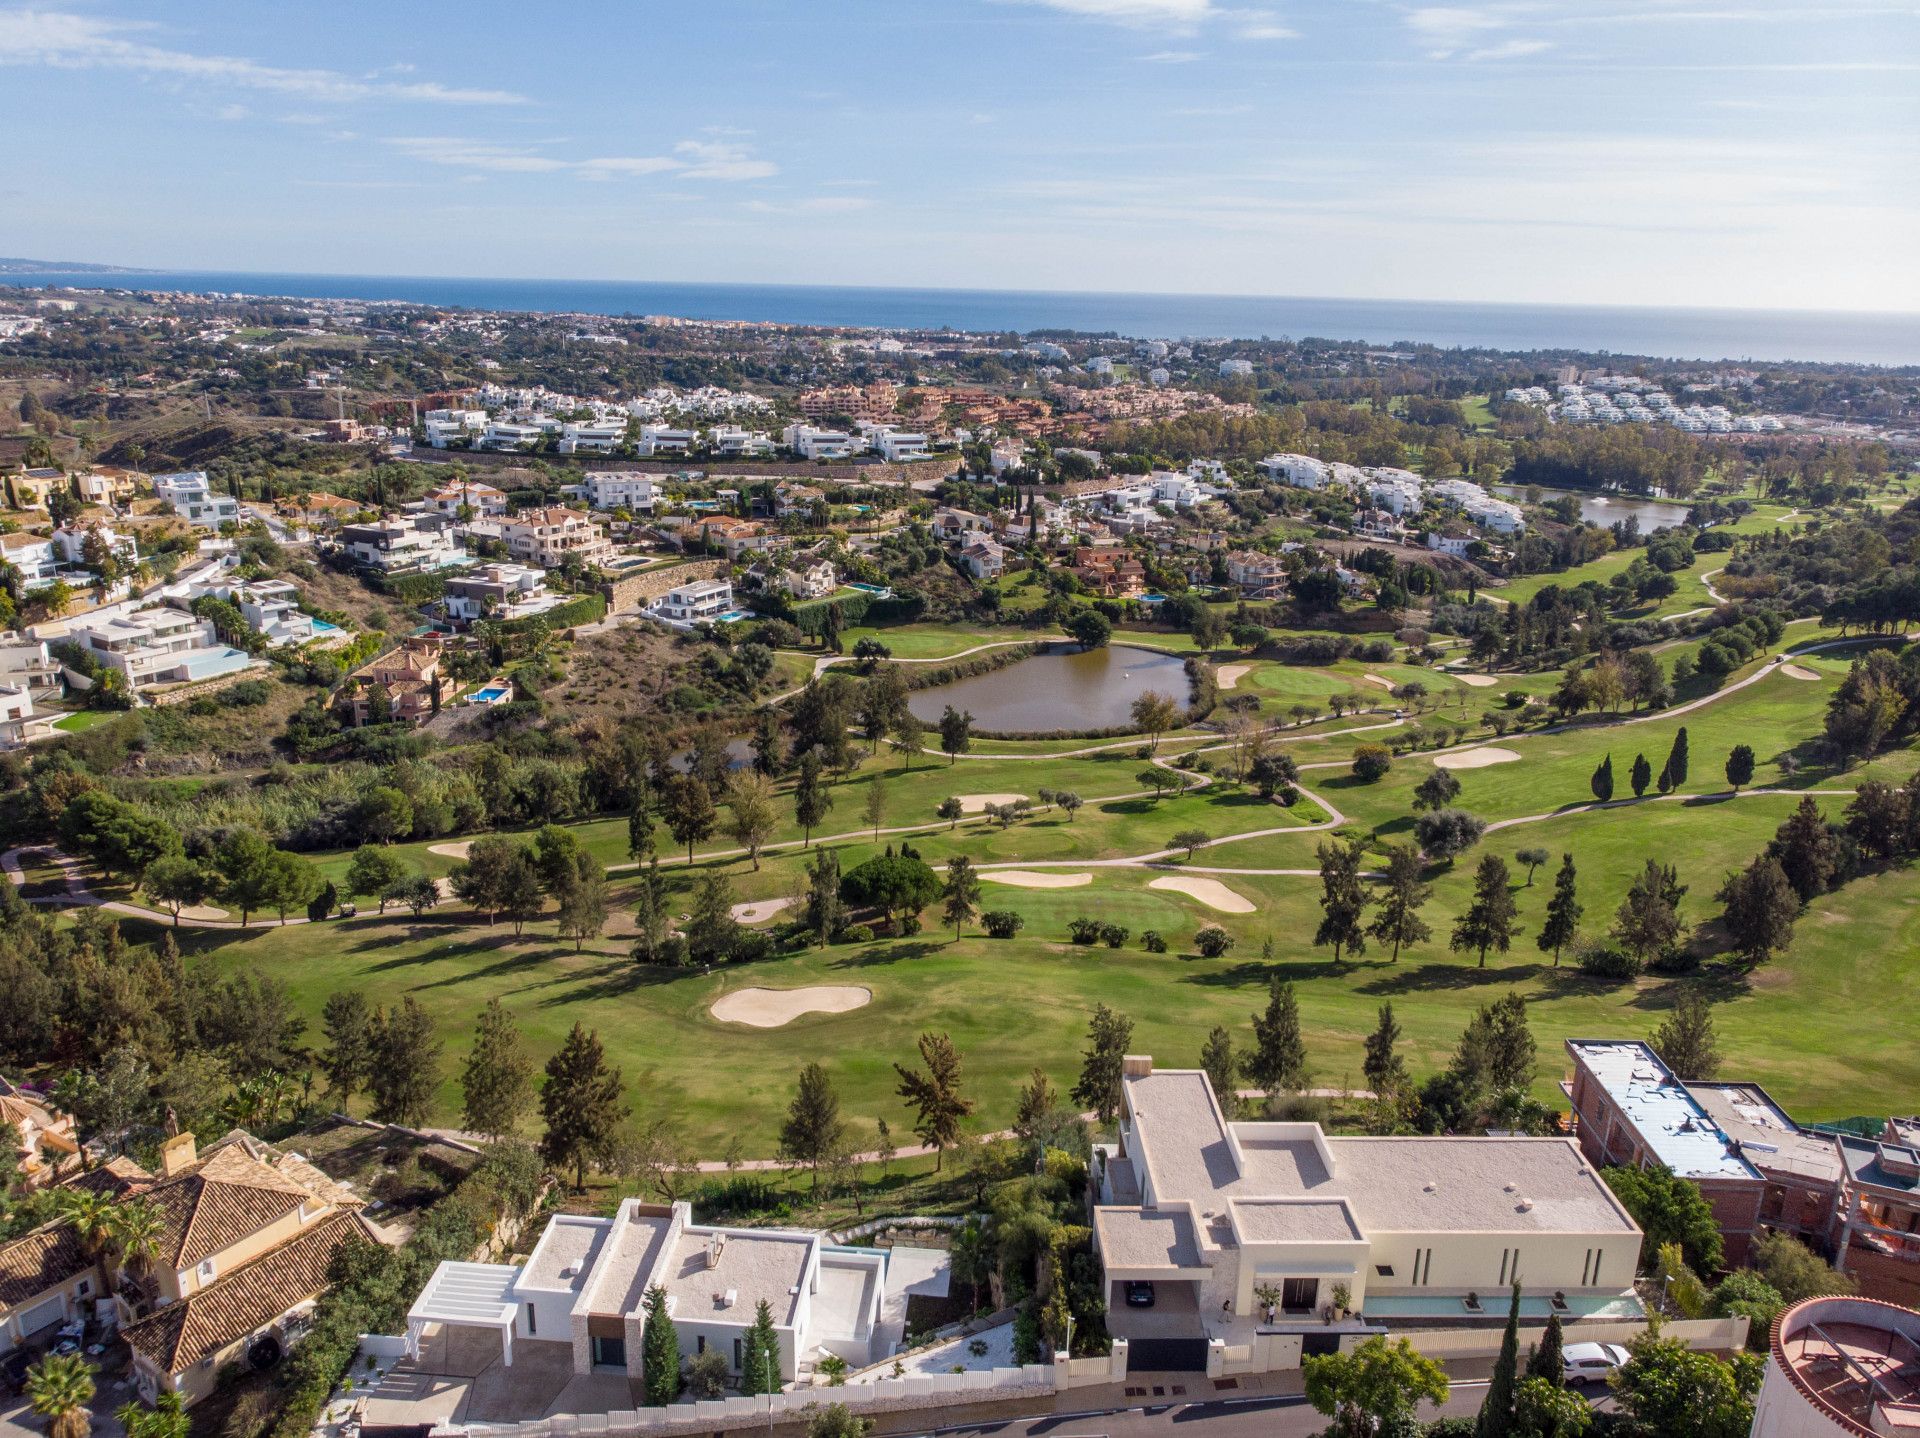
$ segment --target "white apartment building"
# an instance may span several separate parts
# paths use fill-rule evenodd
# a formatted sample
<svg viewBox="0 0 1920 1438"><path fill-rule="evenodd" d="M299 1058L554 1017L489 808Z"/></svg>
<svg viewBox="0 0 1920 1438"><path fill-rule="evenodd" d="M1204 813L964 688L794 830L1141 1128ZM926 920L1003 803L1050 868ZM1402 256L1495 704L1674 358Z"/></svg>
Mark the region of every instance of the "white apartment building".
<svg viewBox="0 0 1920 1438"><path fill-rule="evenodd" d="M226 523L240 523L241 513L238 499L212 491L208 474L204 471L188 471L153 476L155 497L168 504L174 512L197 527L217 529Z"/></svg>
<svg viewBox="0 0 1920 1438"><path fill-rule="evenodd" d="M1296 487L1314 491L1325 489L1333 482L1333 467L1326 462L1309 456L1291 453L1279 453L1260 460L1257 466L1273 480Z"/></svg>
<svg viewBox="0 0 1920 1438"><path fill-rule="evenodd" d="M731 583L723 579L708 579L677 587L655 601L648 612L654 617L675 625L690 625L715 619L734 608L734 595Z"/></svg>
<svg viewBox="0 0 1920 1438"><path fill-rule="evenodd" d="M615 1373L636 1382L644 1379L644 1305L650 1289L663 1289L684 1359L706 1351L722 1354L736 1378L742 1370L746 1334L764 1302L774 1323L781 1381L801 1379L830 1353L858 1367L873 1359L887 1284L887 1256L878 1250L828 1247L816 1233L695 1224L688 1202L663 1207L628 1198L611 1218L554 1215L523 1267L443 1262L408 1314L408 1343L416 1357L441 1327L483 1327L499 1332L504 1365L512 1365L515 1346L567 1345L574 1374Z"/></svg>
<svg viewBox="0 0 1920 1438"><path fill-rule="evenodd" d="M571 554L585 566L598 566L611 563L615 554L613 543L586 512L556 507L528 511L501 522L501 536L514 560L545 569L560 566Z"/></svg>
<svg viewBox="0 0 1920 1438"><path fill-rule="evenodd" d="M557 449L561 454L584 453L611 453L625 442L627 426L625 418L587 420L562 423Z"/></svg>
<svg viewBox="0 0 1920 1438"><path fill-rule="evenodd" d="M428 411L423 419L424 434L430 446L437 449L446 449L456 442L472 442L478 440L487 427L488 415L484 409L438 409Z"/></svg>
<svg viewBox="0 0 1920 1438"><path fill-rule="evenodd" d="M57 578L62 562L59 550L50 536L22 532L0 534L0 559L12 566L19 576L22 590L29 591L49 586Z"/></svg>
<svg viewBox="0 0 1920 1438"><path fill-rule="evenodd" d="M35 712L31 687L24 684L0 684L0 750L9 750L51 734L58 715L42 715Z"/></svg>
<svg viewBox="0 0 1920 1438"><path fill-rule="evenodd" d="M799 421L786 427L782 432L782 444L806 460L835 460L849 458L866 450L866 440L842 431L819 429Z"/></svg>
<svg viewBox="0 0 1920 1438"><path fill-rule="evenodd" d="M698 439L697 431L687 428L678 428L661 424L642 424L636 444L636 452L644 456L666 453L687 454Z"/></svg>
<svg viewBox="0 0 1920 1438"><path fill-rule="evenodd" d="M59 691L63 684L60 662L51 657L47 642L26 639L16 633L0 634L0 683Z"/></svg>
<svg viewBox="0 0 1920 1438"><path fill-rule="evenodd" d="M658 489L654 477L630 470L585 473L581 483L571 488L596 511L608 512L621 508L633 513L651 513L657 501Z"/></svg>
<svg viewBox="0 0 1920 1438"><path fill-rule="evenodd" d="M927 458L930 454L930 442L927 434L901 431L888 426L863 426L869 445L887 462L903 462Z"/></svg>
<svg viewBox="0 0 1920 1438"><path fill-rule="evenodd" d="M371 523L342 525L337 540L353 562L389 573L454 567L468 562L468 556L455 540L450 528L438 523L424 524L410 515Z"/></svg>
<svg viewBox="0 0 1920 1438"><path fill-rule="evenodd" d="M100 664L125 674L130 688L136 692L156 685L191 682L236 672L256 662L246 653L220 643L210 622L179 609L160 607L72 628L68 636Z"/></svg>
<svg viewBox="0 0 1920 1438"><path fill-rule="evenodd" d="M525 423L503 420L491 420L476 444L487 449L503 451L523 450L541 443L547 435L560 429L556 421Z"/></svg>
<svg viewBox="0 0 1920 1438"><path fill-rule="evenodd" d="M750 431L731 425L721 425L710 431L709 442L715 455L722 458L767 457L775 452L776 444L765 432Z"/></svg>
<svg viewBox="0 0 1920 1438"><path fill-rule="evenodd" d="M1108 1287L1108 1328L1130 1342L1129 1367L1204 1370L1210 1342L1242 1343L1291 1334L1310 1345L1334 1322L1333 1290L1344 1288L1346 1307L1372 1325L1503 1314L1509 1285L1518 1280L1540 1309L1561 1312L1572 1343L1581 1318L1645 1313L1631 1292L1643 1236L1572 1139L1491 1137L1329 1137L1313 1122L1228 1122L1203 1070L1155 1071L1148 1056L1125 1058L1119 1142L1096 1150L1098 1195L1093 1231ZM1129 1306L1125 1289L1136 1282L1151 1285L1151 1307Z"/></svg>
<svg viewBox="0 0 1920 1438"><path fill-rule="evenodd" d="M509 563L485 565L447 581L443 605L447 619L466 624L485 618L503 621L529 617L552 609L566 602L566 597L546 590L544 570Z"/></svg>

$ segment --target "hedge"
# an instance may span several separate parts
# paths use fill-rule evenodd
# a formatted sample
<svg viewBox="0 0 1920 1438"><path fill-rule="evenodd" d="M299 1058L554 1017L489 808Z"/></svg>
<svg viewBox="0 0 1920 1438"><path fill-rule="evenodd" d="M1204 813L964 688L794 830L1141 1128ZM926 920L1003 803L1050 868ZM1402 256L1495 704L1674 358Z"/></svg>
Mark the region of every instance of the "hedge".
<svg viewBox="0 0 1920 1438"><path fill-rule="evenodd" d="M362 570L362 577L371 589L410 606L420 606L443 597L446 589L446 575L438 573L389 574L378 570Z"/></svg>
<svg viewBox="0 0 1920 1438"><path fill-rule="evenodd" d="M537 620L543 622L553 631L596 622L603 619L608 609L605 596L596 593L577 595L553 609L541 614L503 622L500 627L504 633L511 634L528 628Z"/></svg>

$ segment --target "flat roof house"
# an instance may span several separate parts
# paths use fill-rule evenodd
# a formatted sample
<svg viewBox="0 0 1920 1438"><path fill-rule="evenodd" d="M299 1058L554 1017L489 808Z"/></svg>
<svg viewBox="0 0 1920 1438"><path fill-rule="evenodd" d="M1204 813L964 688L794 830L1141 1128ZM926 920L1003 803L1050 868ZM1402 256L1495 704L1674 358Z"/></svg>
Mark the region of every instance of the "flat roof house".
<svg viewBox="0 0 1920 1438"><path fill-rule="evenodd" d="M547 591L544 571L520 564L489 564L447 581L443 608L447 619L468 624L480 619L513 620L543 613L566 602L566 597Z"/></svg>
<svg viewBox="0 0 1920 1438"><path fill-rule="evenodd" d="M416 1358L440 1328L485 1327L499 1332L504 1363L511 1365L516 1346L566 1344L574 1374L625 1374L636 1384L644 1379L644 1306L649 1289L663 1288L683 1356L718 1351L737 1377L742 1367L744 1339L762 1301L768 1305L777 1336L782 1381L793 1382L829 1352L860 1366L873 1358L887 1264L880 1251L830 1248L817 1233L696 1225L688 1202L656 1206L628 1198L611 1219L556 1214L522 1267L442 1263L408 1314L408 1342Z"/></svg>
<svg viewBox="0 0 1920 1438"><path fill-rule="evenodd" d="M715 619L733 608L734 595L731 583L723 579L707 579L674 588L654 602L650 609L652 616L674 624L689 625Z"/></svg>
<svg viewBox="0 0 1920 1438"><path fill-rule="evenodd" d="M193 682L236 672L256 663L246 652L220 643L211 622L179 609L162 607L74 627L68 636L98 662L126 674L130 688L136 691L157 685Z"/></svg>
<svg viewBox="0 0 1920 1438"><path fill-rule="evenodd" d="M231 495L218 494L212 490L208 474L203 470L154 475L153 482L155 496L170 506L175 513L197 527L216 529L227 523L238 523L241 518L239 501Z"/></svg>
<svg viewBox="0 0 1920 1438"><path fill-rule="evenodd" d="M1262 1333L1323 1334L1335 1285L1346 1287L1349 1307L1373 1322L1471 1316L1475 1294L1495 1309L1510 1282L1551 1295L1569 1319L1628 1308L1643 1235L1572 1141L1556 1138L1470 1137L1329 1137L1313 1122L1227 1122L1202 1070L1155 1071L1150 1056L1126 1057L1119 1143L1099 1150L1099 1196L1093 1227L1108 1289L1108 1329L1139 1349L1129 1354L1130 1367L1202 1368L1209 1340L1243 1343ZM1155 1303L1147 1308L1129 1307L1123 1288L1133 1282L1153 1283Z"/></svg>
<svg viewBox="0 0 1920 1438"><path fill-rule="evenodd" d="M337 540L348 556L357 564L388 573L435 570L467 564L469 557L455 539L450 526L437 515L424 522L412 515L368 523L342 525Z"/></svg>
<svg viewBox="0 0 1920 1438"><path fill-rule="evenodd" d="M631 471L587 472L576 489L594 509L605 512L623 508L631 512L651 512L657 500L657 484L653 476Z"/></svg>

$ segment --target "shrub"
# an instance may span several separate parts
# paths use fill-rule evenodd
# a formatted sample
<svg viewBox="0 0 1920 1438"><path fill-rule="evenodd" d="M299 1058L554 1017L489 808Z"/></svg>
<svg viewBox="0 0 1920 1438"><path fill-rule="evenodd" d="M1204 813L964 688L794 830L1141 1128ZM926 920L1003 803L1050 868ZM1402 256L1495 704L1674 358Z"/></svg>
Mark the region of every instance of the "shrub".
<svg viewBox="0 0 1920 1438"><path fill-rule="evenodd" d="M1100 931L1100 939L1111 949L1117 949L1123 946L1130 934L1130 930L1125 927L1111 924L1103 924Z"/></svg>
<svg viewBox="0 0 1920 1438"><path fill-rule="evenodd" d="M1588 976L1614 982L1628 981L1638 976L1642 967L1639 961L1622 949L1610 943L1596 941L1582 947L1576 958L1577 967Z"/></svg>
<svg viewBox="0 0 1920 1438"><path fill-rule="evenodd" d="M981 922L988 936L995 939L1011 939L1024 925L1024 919L1017 913L1010 911L988 911L981 914Z"/></svg>
<svg viewBox="0 0 1920 1438"><path fill-rule="evenodd" d="M1164 937L1157 931L1149 930L1142 933L1141 937L1143 948L1150 953L1165 953L1168 946Z"/></svg>
<svg viewBox="0 0 1920 1438"><path fill-rule="evenodd" d="M1103 926L1098 920L1082 916L1071 920L1068 927L1070 940L1075 945L1090 946L1099 940Z"/></svg>
<svg viewBox="0 0 1920 1438"><path fill-rule="evenodd" d="M1385 745L1368 743L1355 747L1352 763L1352 774L1364 782L1374 782L1384 777L1392 768L1392 753Z"/></svg>
<svg viewBox="0 0 1920 1438"><path fill-rule="evenodd" d="M842 931L840 937L846 942L856 944L870 942L874 936L872 928L866 924L851 925Z"/></svg>
<svg viewBox="0 0 1920 1438"><path fill-rule="evenodd" d="M1234 946L1235 940L1233 936L1217 925L1208 925L1201 928L1195 935L1194 942L1196 950L1204 957L1213 958L1222 956Z"/></svg>

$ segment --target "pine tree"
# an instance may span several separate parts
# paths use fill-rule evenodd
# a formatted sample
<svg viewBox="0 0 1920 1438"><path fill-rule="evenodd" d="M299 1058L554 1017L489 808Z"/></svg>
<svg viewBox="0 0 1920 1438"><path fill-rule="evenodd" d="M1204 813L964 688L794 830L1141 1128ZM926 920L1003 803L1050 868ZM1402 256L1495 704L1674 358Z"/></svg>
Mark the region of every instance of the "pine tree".
<svg viewBox="0 0 1920 1438"><path fill-rule="evenodd" d="M1756 856L1744 871L1729 876L1716 896L1724 905L1723 923L1734 951L1751 964L1759 964L1789 944L1800 909L1799 899L1779 862L1767 854Z"/></svg>
<svg viewBox="0 0 1920 1438"><path fill-rule="evenodd" d="M1826 891L1840 865L1839 845L1816 801L1810 796L1803 796L1793 813L1778 829L1769 850L1779 861L1783 871L1803 905Z"/></svg>
<svg viewBox="0 0 1920 1438"><path fill-rule="evenodd" d="M389 1015L376 1010L371 1025L373 1061L368 1080L373 1100L370 1113L379 1122L413 1126L426 1120L439 1079L439 1068L443 1045L436 1037L433 1023L413 995L407 995Z"/></svg>
<svg viewBox="0 0 1920 1438"><path fill-rule="evenodd" d="M1720 1062L1710 1002L1698 989L1688 988L1681 991L1671 1012L1653 1036L1652 1046L1675 1076L1684 1081L1706 1081L1712 1079Z"/></svg>
<svg viewBox="0 0 1920 1438"><path fill-rule="evenodd" d="M1642 797L1651 783L1653 775L1650 764L1643 753L1636 753L1630 772L1630 781L1633 794L1637 798Z"/></svg>
<svg viewBox="0 0 1920 1438"><path fill-rule="evenodd" d="M1725 765L1725 773L1731 788L1737 793L1742 786L1751 782L1755 769L1755 755L1751 745L1737 743L1729 752Z"/></svg>
<svg viewBox="0 0 1920 1438"><path fill-rule="evenodd" d="M543 1157L557 1168L573 1168L577 1191L584 1191L587 1165L611 1152L620 1125L628 1113L620 1071L608 1067L599 1037L576 1022L560 1049L547 1061L540 1103L545 1130L540 1146Z"/></svg>
<svg viewBox="0 0 1920 1438"><path fill-rule="evenodd" d="M1045 1070L1036 1066L1031 1070L1028 1083L1022 1086L1011 1131L1023 1141L1030 1143L1040 1136L1043 1124L1059 1104L1059 1096Z"/></svg>
<svg viewBox="0 0 1920 1438"><path fill-rule="evenodd" d="M820 1063L810 1062L802 1068L780 1137L781 1156L795 1163L807 1165L811 1172L813 1194L817 1199L819 1168L842 1151L845 1125L840 1116L840 1104L829 1077Z"/></svg>
<svg viewBox="0 0 1920 1438"><path fill-rule="evenodd" d="M1678 903L1688 889L1678 883L1676 869L1649 858L1641 875L1637 877L1619 907L1611 932L1616 940L1643 965L1677 948L1684 939L1688 928L1678 915Z"/></svg>
<svg viewBox="0 0 1920 1438"><path fill-rule="evenodd" d="M1276 978L1271 983L1266 1010L1252 1017L1255 1040L1253 1051L1243 1059L1242 1070L1247 1081L1265 1092L1271 1100L1282 1092L1305 1088L1307 1078L1307 1062L1297 1002L1292 985Z"/></svg>
<svg viewBox="0 0 1920 1438"><path fill-rule="evenodd" d="M770 704L760 709L755 733L752 743L755 768L768 778L776 777L784 766L783 743L776 711Z"/></svg>
<svg viewBox="0 0 1920 1438"><path fill-rule="evenodd" d="M953 925L956 942L959 938L963 925L971 921L976 913L981 892L980 883L969 858L958 854L949 861L944 895L943 918Z"/></svg>
<svg viewBox="0 0 1920 1438"><path fill-rule="evenodd" d="M1545 923L1536 940L1538 947L1544 952L1551 952L1557 968L1563 947L1575 940L1583 910L1577 896L1576 872L1572 854L1563 852L1563 860L1555 879L1554 892L1547 907Z"/></svg>
<svg viewBox="0 0 1920 1438"><path fill-rule="evenodd" d="M755 1320L745 1336L741 1392L748 1396L780 1392L782 1382L779 1344L768 1301L763 1299L757 1304Z"/></svg>
<svg viewBox="0 0 1920 1438"><path fill-rule="evenodd" d="M676 842L686 845L689 865L693 862L694 845L711 836L716 819L716 810L708 786L697 777L689 774L674 776L667 785L664 806L666 822Z"/></svg>
<svg viewBox="0 0 1920 1438"><path fill-rule="evenodd" d="M1410 1083L1410 1077L1404 1061L1395 1049L1403 1033L1394 1016L1391 1003L1384 1003L1379 1007L1377 1028L1366 1038L1363 1072L1369 1086L1378 1097L1406 1091Z"/></svg>
<svg viewBox="0 0 1920 1438"><path fill-rule="evenodd" d="M1083 1052L1083 1067L1079 1078L1071 1092L1072 1099L1084 1108L1093 1110L1102 1125L1111 1123L1121 1107L1123 1059L1129 1047L1133 1030L1132 1020L1100 1003L1090 1018L1088 1026L1088 1047Z"/></svg>
<svg viewBox="0 0 1920 1438"><path fill-rule="evenodd" d="M840 868L837 854L823 847L806 871L809 879L806 914L806 921L820 947L824 947L839 930L845 915L845 905L840 895Z"/></svg>
<svg viewBox="0 0 1920 1438"><path fill-rule="evenodd" d="M646 1406L663 1407L672 1404L678 1397L680 1385L680 1357L676 1327L668 1312L666 1289L656 1284L647 1291L642 1343L643 1353L643 1387Z"/></svg>
<svg viewBox="0 0 1920 1438"><path fill-rule="evenodd" d="M1237 1114L1239 1106L1237 1089L1238 1069L1230 1033L1224 1026L1215 1026L1210 1032L1201 1054L1200 1062L1223 1114L1230 1120Z"/></svg>
<svg viewBox="0 0 1920 1438"><path fill-rule="evenodd" d="M1318 854L1323 891L1321 902L1323 915L1314 940L1316 946L1333 945L1335 963L1342 961L1343 949L1357 955L1364 952L1366 931L1362 922L1369 898L1360 878L1361 843L1356 841L1319 845Z"/></svg>
<svg viewBox="0 0 1920 1438"><path fill-rule="evenodd" d="M1590 787L1597 801L1601 803L1609 802L1612 798L1614 790L1614 779L1610 752L1595 770L1590 780Z"/></svg>
<svg viewBox="0 0 1920 1438"><path fill-rule="evenodd" d="M1507 1438L1514 1430L1514 1410L1518 1373L1518 1324L1520 1305L1521 1285L1516 1280L1512 1286L1510 1309L1499 1352L1475 1427L1475 1438Z"/></svg>
<svg viewBox="0 0 1920 1438"><path fill-rule="evenodd" d="M822 777L822 764L817 751L810 749L802 757L794 792L796 822L803 828L803 849L810 843L811 832L822 822L833 807L833 798Z"/></svg>
<svg viewBox="0 0 1920 1438"><path fill-rule="evenodd" d="M1478 950L1480 968L1484 968L1489 947L1505 954L1509 950L1518 909L1510 891L1507 864L1498 855L1489 854L1483 856L1476 870L1474 896L1469 908L1456 923L1449 945L1455 951Z"/></svg>
<svg viewBox="0 0 1920 1438"><path fill-rule="evenodd" d="M1431 929L1418 914L1431 895L1431 887L1422 881L1422 864L1418 851L1409 845L1385 845L1388 856L1385 888L1380 898L1376 915L1367 931L1370 936L1392 946L1391 962L1396 962L1403 945L1422 943L1431 937Z"/></svg>
<svg viewBox="0 0 1920 1438"><path fill-rule="evenodd" d="M1689 770L1689 744L1687 727L1681 725L1676 734L1665 767L1675 791L1685 786Z"/></svg>
<svg viewBox="0 0 1920 1438"><path fill-rule="evenodd" d="M319 1062L327 1077L329 1098L343 1106L366 1085L373 1062L371 1014L365 995L357 990L342 990L330 995L323 1008L323 1029L327 1038L327 1046Z"/></svg>
<svg viewBox="0 0 1920 1438"><path fill-rule="evenodd" d="M479 1017L473 1043L462 1072L463 1124L468 1130L496 1140L514 1132L532 1104L532 1059L523 1051L519 1031L496 997L490 1000Z"/></svg>
<svg viewBox="0 0 1920 1438"><path fill-rule="evenodd" d="M651 785L643 771L635 777L630 796L628 824L628 851L630 859L643 864L654 854L654 828L656 820L654 797Z"/></svg>
<svg viewBox="0 0 1920 1438"><path fill-rule="evenodd" d="M936 1173L943 1167L944 1151L960 1138L960 1122L973 1112L974 1104L960 1093L960 1060L948 1034L927 1032L921 1034L917 1046L927 1072L923 1073L893 1064L900 1081L895 1091L916 1110L915 1134L936 1151Z"/></svg>

